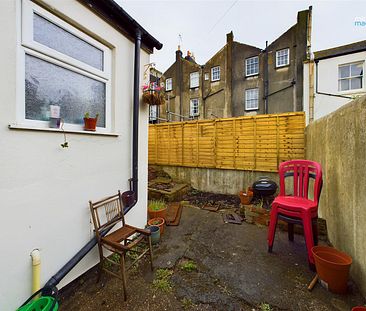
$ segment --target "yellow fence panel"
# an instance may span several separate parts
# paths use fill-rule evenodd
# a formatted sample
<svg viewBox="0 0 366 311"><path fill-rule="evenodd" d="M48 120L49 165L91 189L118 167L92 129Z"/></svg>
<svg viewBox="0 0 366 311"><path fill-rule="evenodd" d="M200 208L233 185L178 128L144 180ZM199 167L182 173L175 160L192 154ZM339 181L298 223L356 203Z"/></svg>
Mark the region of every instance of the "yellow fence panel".
<svg viewBox="0 0 366 311"><path fill-rule="evenodd" d="M292 159L305 158L305 112L279 114L249 116L234 118L167 123L150 125L148 141L149 145L149 164L195 167L263 171L277 171L280 162Z"/></svg>

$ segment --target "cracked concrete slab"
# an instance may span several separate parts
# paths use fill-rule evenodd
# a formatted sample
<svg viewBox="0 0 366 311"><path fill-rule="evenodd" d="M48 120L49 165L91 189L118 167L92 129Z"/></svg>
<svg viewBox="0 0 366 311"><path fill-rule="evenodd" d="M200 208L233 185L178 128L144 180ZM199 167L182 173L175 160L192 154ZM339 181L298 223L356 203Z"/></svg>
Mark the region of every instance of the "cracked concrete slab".
<svg viewBox="0 0 366 311"><path fill-rule="evenodd" d="M249 305L256 306L264 302L278 309L291 310L350 310L352 306L359 305L365 303L354 284L350 282L350 290L348 295L338 295L328 292L318 284L311 293L307 291L307 286L315 274L308 269L305 244L302 236L295 236L295 242L289 242L286 233L277 231L274 247L274 251L271 255L267 251L267 229L244 223L240 226L223 223L220 213L214 213L186 206L184 208L180 226L168 229L164 235L161 247L157 250L155 264L161 268L173 268L181 257L193 259L198 265L200 275L198 279L205 283L207 278L217 280L219 284L225 284L227 290L230 294L232 302L238 301L245 302ZM207 293L200 293L198 284L192 279L183 280L176 277L177 295L193 297L193 301L197 303L215 303L210 295L215 292L217 301L228 301L219 296L229 296L219 290L212 291L212 287L207 287ZM227 310L232 309L227 307L221 310Z"/></svg>

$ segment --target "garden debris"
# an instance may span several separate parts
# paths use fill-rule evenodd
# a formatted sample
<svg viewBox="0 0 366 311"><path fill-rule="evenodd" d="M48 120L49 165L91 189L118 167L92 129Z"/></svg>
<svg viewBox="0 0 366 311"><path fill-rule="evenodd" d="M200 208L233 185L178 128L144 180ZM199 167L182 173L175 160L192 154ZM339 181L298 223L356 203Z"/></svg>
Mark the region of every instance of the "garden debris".
<svg viewBox="0 0 366 311"><path fill-rule="evenodd" d="M243 220L244 219L237 214L235 213L226 213L222 215L224 223L241 224Z"/></svg>
<svg viewBox="0 0 366 311"><path fill-rule="evenodd" d="M219 194L217 193L203 192L196 189L192 189L184 195L183 199L187 201L192 205L202 208L203 206L208 207L208 206L213 207L220 209L224 209L239 208L240 206L240 198L236 195Z"/></svg>
<svg viewBox="0 0 366 311"><path fill-rule="evenodd" d="M208 205L204 205L203 204L202 209L214 212L217 212L219 210L219 206L215 205L217 206Z"/></svg>
<svg viewBox="0 0 366 311"><path fill-rule="evenodd" d="M166 218L166 225L169 226L178 226L180 222L182 211L182 204L179 202L173 202L168 205L168 206Z"/></svg>
<svg viewBox="0 0 366 311"><path fill-rule="evenodd" d="M316 274L314 278L312 280L307 288L309 291L313 291L312 290L316 284L318 280L318 274Z"/></svg>

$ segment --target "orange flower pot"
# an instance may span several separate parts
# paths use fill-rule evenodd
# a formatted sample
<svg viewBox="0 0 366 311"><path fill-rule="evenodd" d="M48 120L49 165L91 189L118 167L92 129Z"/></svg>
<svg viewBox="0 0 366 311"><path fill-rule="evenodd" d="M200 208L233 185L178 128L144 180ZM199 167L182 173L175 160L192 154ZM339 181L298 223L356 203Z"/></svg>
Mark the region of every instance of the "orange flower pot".
<svg viewBox="0 0 366 311"><path fill-rule="evenodd" d="M89 131L96 131L97 118L84 118L84 130Z"/></svg>
<svg viewBox="0 0 366 311"><path fill-rule="evenodd" d="M160 234L161 236L164 232L165 219L164 218L156 217L158 218L153 218L148 221L148 225L151 226L158 226L160 230Z"/></svg>
<svg viewBox="0 0 366 311"><path fill-rule="evenodd" d="M240 191L239 194L240 199L241 203L241 204L245 205L249 205L250 204L253 197L253 192L251 191L243 192L245 191Z"/></svg>
<svg viewBox="0 0 366 311"><path fill-rule="evenodd" d="M158 218L164 218L164 219L166 218L167 208L166 206L165 208L160 210L154 211L156 210L151 210L149 207L148 210L149 219Z"/></svg>
<svg viewBox="0 0 366 311"><path fill-rule="evenodd" d="M319 277L327 286L329 290L335 293L341 294L345 294L347 291L347 284L349 273L350 267L352 263L352 259L349 255L334 248L325 246L313 246L312 251L315 262L316 270Z"/></svg>

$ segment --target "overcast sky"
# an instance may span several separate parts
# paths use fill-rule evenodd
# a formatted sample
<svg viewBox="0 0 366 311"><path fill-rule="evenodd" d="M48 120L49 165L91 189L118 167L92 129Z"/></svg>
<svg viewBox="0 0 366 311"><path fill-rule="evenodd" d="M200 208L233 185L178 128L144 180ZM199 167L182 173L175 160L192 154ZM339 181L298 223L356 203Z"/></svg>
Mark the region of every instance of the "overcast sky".
<svg viewBox="0 0 366 311"><path fill-rule="evenodd" d="M163 72L174 62L176 47L180 44L184 54L188 50L193 52L198 63L203 64L226 44L226 34L232 30L236 41L263 48L267 39L270 43L296 23L297 12L306 9L312 4L313 8L312 52L362 40L366 40L366 26L355 26L355 18L366 21L366 1L253 1L187 1L157 1L115 0L151 34L165 46L159 51L155 51L151 58L156 64L156 68Z"/></svg>

